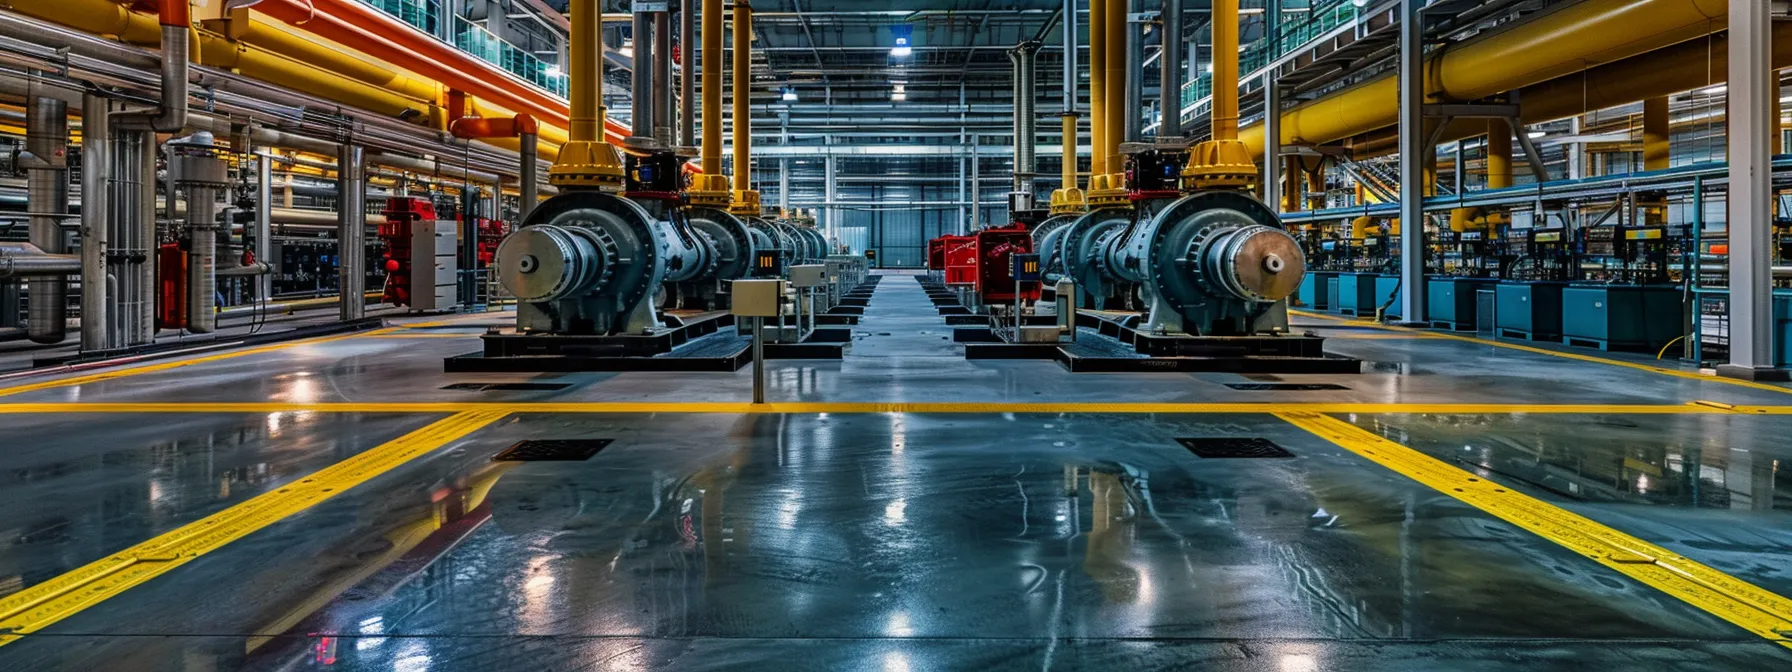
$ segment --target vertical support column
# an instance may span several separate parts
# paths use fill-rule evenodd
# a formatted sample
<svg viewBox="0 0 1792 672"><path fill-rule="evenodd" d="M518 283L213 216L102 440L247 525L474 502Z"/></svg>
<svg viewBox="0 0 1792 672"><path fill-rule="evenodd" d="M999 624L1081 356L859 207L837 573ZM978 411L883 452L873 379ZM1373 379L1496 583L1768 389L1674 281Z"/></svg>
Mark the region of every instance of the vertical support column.
<svg viewBox="0 0 1792 672"><path fill-rule="evenodd" d="M363 148L351 142L344 142L339 146L337 179L338 195L338 263L339 319L346 321L364 318L365 246L364 242L366 223ZM467 222L469 236L475 229L470 216Z"/></svg>
<svg viewBox="0 0 1792 672"><path fill-rule="evenodd" d="M1426 158L1430 150L1423 115L1425 92L1421 10L1424 0L1402 0L1400 31L1399 145L1401 154L1400 169L1401 259L1400 276L1402 291L1400 301L1402 319L1409 322L1425 321L1424 238L1424 205Z"/></svg>
<svg viewBox="0 0 1792 672"><path fill-rule="evenodd" d="M967 235L969 218L967 207L969 172L965 157L959 157L957 164L957 174L959 213L957 235Z"/></svg>
<svg viewBox="0 0 1792 672"><path fill-rule="evenodd" d="M696 0L682 0L680 15L680 39L679 44L680 58L680 146L691 147L696 145L695 88L695 61L694 46L698 38L695 29Z"/></svg>
<svg viewBox="0 0 1792 672"><path fill-rule="evenodd" d="M826 233L829 249L825 250L826 256L833 253L837 232L837 212L835 206L835 201L837 193L837 168L836 157L831 153L825 157L825 191Z"/></svg>
<svg viewBox="0 0 1792 672"><path fill-rule="evenodd" d="M1106 95L1105 99L1108 130L1105 150L1108 174L1119 176L1124 170L1124 161L1119 152L1119 146L1126 136L1127 104L1126 81L1129 73L1125 37L1128 21L1127 0L1107 0L1104 6L1105 53ZM1124 189L1123 177L1110 178L1109 189Z"/></svg>
<svg viewBox="0 0 1792 672"><path fill-rule="evenodd" d="M1079 46L1077 0L1064 0L1061 20L1063 28L1063 110L1073 112L1078 108L1078 44ZM1179 2L1182 0L1166 0L1170 2Z"/></svg>
<svg viewBox="0 0 1792 672"><path fill-rule="evenodd" d="M789 157L780 157L779 162L779 206L780 216L788 218L790 214L790 185L789 176L790 161Z"/></svg>
<svg viewBox="0 0 1792 672"><path fill-rule="evenodd" d="M270 264L269 272L260 274L255 277L255 298L260 301L271 300L272 293L271 224L272 198L272 163L268 149L265 148L256 153L256 201L254 217L254 232L255 238L253 252L257 260Z"/></svg>
<svg viewBox="0 0 1792 672"><path fill-rule="evenodd" d="M1161 108L1158 137L1178 137L1182 135L1181 118L1181 92L1182 82L1181 70L1184 61L1182 36L1183 28L1183 0L1163 0L1162 11L1162 53L1159 58L1160 70L1160 108Z"/></svg>
<svg viewBox="0 0 1792 672"><path fill-rule="evenodd" d="M631 26L634 53L631 74L631 135L639 137L649 137L653 136L654 100L653 38L652 13L644 11L634 11Z"/></svg>
<svg viewBox="0 0 1792 672"><path fill-rule="evenodd" d="M1282 175L1284 166L1280 158L1281 150L1281 93L1276 70L1272 68L1263 77L1266 111L1264 124L1265 134L1262 185L1263 202L1279 212L1285 210L1282 195Z"/></svg>
<svg viewBox="0 0 1792 672"><path fill-rule="evenodd" d="M1142 139L1144 101L1143 96L1143 53L1144 47L1143 24L1137 20L1139 0L1126 0L1125 49L1126 58L1125 65L1126 76L1123 88L1125 95L1125 132L1121 139L1122 142L1136 142ZM1124 169L1117 168L1116 173Z"/></svg>
<svg viewBox="0 0 1792 672"><path fill-rule="evenodd" d="M1108 173L1106 150L1109 127L1106 102L1106 90L1105 11L1106 0L1089 0L1090 23L1089 28L1091 112L1092 162L1090 189L1094 189L1097 176L1102 176Z"/></svg>
<svg viewBox="0 0 1792 672"><path fill-rule="evenodd" d="M1771 185L1770 135L1778 125L1770 116L1773 110L1771 52L1771 4L1757 0L1730 0L1729 5L1729 219L1729 307L1730 319L1729 362L1718 369L1719 375L1749 379L1785 379L1785 372L1773 369L1770 242L1773 193Z"/></svg>
<svg viewBox="0 0 1792 672"><path fill-rule="evenodd" d="M971 207L970 232L981 230L981 199L980 160L979 153L980 139L978 135L972 134L970 145L970 195Z"/></svg>
<svg viewBox="0 0 1792 672"><path fill-rule="evenodd" d="M82 264L81 275L81 323L83 351L111 349L111 322L107 260L109 251L109 198L111 187L109 177L111 132L109 100L88 91L82 97L82 191L83 205L80 228Z"/></svg>
<svg viewBox="0 0 1792 672"><path fill-rule="evenodd" d="M670 11L658 11L651 14L656 48L653 61L654 89L652 96L654 107L653 117L654 121L653 135L670 144L674 136L674 93L676 89L672 77L673 44L672 17Z"/></svg>

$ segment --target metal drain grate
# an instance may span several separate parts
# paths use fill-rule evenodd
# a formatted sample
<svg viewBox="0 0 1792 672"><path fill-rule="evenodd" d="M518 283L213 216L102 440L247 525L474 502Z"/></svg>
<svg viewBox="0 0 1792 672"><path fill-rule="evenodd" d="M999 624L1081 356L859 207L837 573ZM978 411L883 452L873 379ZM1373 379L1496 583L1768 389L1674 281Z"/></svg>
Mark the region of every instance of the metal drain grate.
<svg viewBox="0 0 1792 672"><path fill-rule="evenodd" d="M571 384L563 383L456 383L445 386L441 389L451 390L472 391L549 391L565 389L571 387Z"/></svg>
<svg viewBox="0 0 1792 672"><path fill-rule="evenodd" d="M1254 438L1177 438L1179 442L1196 455L1202 458L1292 458L1294 455L1268 439Z"/></svg>
<svg viewBox="0 0 1792 672"><path fill-rule="evenodd" d="M493 457L493 461L582 461L587 460L612 443L614 439L562 439L560 440L527 440L516 443Z"/></svg>
<svg viewBox="0 0 1792 672"><path fill-rule="evenodd" d="M1226 386L1235 390L1248 391L1309 391L1332 390L1348 390L1348 387L1335 384L1268 383L1225 383Z"/></svg>

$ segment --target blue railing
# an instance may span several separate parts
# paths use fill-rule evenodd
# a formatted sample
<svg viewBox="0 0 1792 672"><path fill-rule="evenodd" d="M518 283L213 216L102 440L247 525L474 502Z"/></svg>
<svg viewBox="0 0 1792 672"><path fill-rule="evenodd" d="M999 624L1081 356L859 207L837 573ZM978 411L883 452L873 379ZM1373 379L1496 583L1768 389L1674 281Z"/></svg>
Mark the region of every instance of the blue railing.
<svg viewBox="0 0 1792 672"><path fill-rule="evenodd" d="M1256 71L1276 60L1303 47L1340 26L1356 22L1360 9L1350 0L1314 0L1310 9L1303 18L1293 19L1300 14L1285 12L1274 37L1258 40L1246 46L1240 54L1240 75ZM1184 84L1181 98L1184 109L1212 95L1212 73L1199 72L1193 80Z"/></svg>

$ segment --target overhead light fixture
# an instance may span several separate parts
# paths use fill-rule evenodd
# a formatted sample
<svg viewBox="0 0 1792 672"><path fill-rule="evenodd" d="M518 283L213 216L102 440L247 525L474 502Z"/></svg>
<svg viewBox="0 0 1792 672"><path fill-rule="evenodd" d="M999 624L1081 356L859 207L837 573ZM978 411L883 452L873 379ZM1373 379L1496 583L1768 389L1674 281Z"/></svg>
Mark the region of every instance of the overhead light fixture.
<svg viewBox="0 0 1792 672"><path fill-rule="evenodd" d="M1547 136L1547 132L1541 131L1531 131L1527 133L1527 137L1531 139L1539 139Z"/></svg>
<svg viewBox="0 0 1792 672"><path fill-rule="evenodd" d="M1705 96L1712 96L1724 94L1727 90L1727 84L1720 84L1706 88L1697 90L1696 89L1695 94Z"/></svg>
<svg viewBox="0 0 1792 672"><path fill-rule="evenodd" d="M890 53L891 56L897 58L904 58L912 55L912 48L907 37L899 37L895 38L895 44Z"/></svg>
<svg viewBox="0 0 1792 672"><path fill-rule="evenodd" d="M906 95L905 84L901 83L895 83L891 95L891 101L906 101Z"/></svg>
<svg viewBox="0 0 1792 672"><path fill-rule="evenodd" d="M799 100L798 94L794 90L793 88L785 88L782 93L781 99L786 102L795 102Z"/></svg>
<svg viewBox="0 0 1792 672"><path fill-rule="evenodd" d="M1356 7L1361 8L1366 6L1369 4L1369 0L1352 0L1352 4Z"/></svg>

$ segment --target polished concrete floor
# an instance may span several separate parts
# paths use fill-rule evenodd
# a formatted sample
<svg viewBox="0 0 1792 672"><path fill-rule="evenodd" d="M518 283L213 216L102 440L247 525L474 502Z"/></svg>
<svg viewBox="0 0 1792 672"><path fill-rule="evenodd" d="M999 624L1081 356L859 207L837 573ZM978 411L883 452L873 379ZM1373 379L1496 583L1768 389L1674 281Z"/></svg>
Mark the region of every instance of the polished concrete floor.
<svg viewBox="0 0 1792 672"><path fill-rule="evenodd" d="M882 281L844 362L771 362L772 402L951 402L928 412L823 407L789 414L703 411L692 402L744 402L752 389L749 374L444 375L440 358L470 351L492 316L474 316L67 385L1 391L0 426L0 624L6 600L132 546L299 486L328 466L379 452L471 403L514 402L514 413L422 452L364 481L0 646L0 670L956 670L1119 669L1316 670L1792 670L1792 650L1270 414L1302 404L1608 528L1660 546L1778 595L1792 595L1792 469L1792 389L1744 385L1306 317L1299 323L1333 337L1329 349L1370 362L1361 376L1282 376L1288 382L1333 382L1347 389L1305 392L1231 390L1232 374L1069 374L1050 362L966 362L913 279L894 275ZM608 439L614 442L584 462L493 462L492 455L525 439ZM1289 459L1207 459L1189 452L1179 438L1249 438L1273 440ZM525 380L570 384L560 391L474 392L440 389L453 382ZM1110 402L1182 403L1187 412L1128 413ZM1049 414L1019 404L1089 402Z"/></svg>

